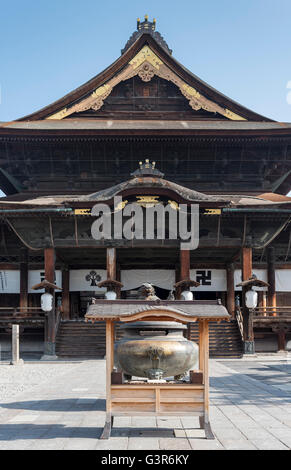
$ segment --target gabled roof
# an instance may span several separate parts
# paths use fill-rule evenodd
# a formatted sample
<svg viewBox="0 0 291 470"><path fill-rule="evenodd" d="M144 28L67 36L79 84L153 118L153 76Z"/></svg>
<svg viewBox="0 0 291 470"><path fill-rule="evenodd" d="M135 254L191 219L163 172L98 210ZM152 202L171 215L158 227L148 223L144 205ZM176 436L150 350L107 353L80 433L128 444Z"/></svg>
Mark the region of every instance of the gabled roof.
<svg viewBox="0 0 291 470"><path fill-rule="evenodd" d="M232 121L273 121L244 107L222 94L193 74L172 57L170 50L160 34L152 29L143 27L132 36L123 50L123 54L110 66L90 80L64 97L40 110L20 119L22 121L31 121L47 119L61 120L74 114L90 109L97 111L102 107L104 101L110 94L115 86L121 82L138 75L143 81L148 82L156 75L175 84L183 95L187 98L193 110L201 109L215 114L218 119L228 119Z"/></svg>

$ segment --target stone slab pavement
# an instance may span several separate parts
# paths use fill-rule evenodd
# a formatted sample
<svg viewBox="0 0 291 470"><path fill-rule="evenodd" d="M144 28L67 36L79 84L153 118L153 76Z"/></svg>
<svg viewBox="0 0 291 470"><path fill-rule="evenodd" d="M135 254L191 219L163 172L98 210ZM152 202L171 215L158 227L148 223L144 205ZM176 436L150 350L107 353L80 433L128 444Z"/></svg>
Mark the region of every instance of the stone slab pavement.
<svg viewBox="0 0 291 470"><path fill-rule="evenodd" d="M28 361L22 366L10 366L0 361L0 450L19 450L23 449L42 450L139 450L228 450L284 450L291 449L291 364L285 361L263 360L256 361L238 360L210 360L210 415L212 427L216 440L205 440L204 431L199 429L198 419L190 417L146 417L124 417L116 418L110 440L99 440L105 417L105 360L101 360L58 361L54 362Z"/></svg>

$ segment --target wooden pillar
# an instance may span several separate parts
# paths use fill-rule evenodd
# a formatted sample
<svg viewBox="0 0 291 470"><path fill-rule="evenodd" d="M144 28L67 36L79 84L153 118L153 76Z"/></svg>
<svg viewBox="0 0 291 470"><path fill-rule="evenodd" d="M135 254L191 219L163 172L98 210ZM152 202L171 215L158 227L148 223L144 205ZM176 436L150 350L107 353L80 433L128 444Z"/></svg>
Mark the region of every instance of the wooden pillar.
<svg viewBox="0 0 291 470"><path fill-rule="evenodd" d="M203 354L204 370L203 374L204 378L204 408L205 414L204 419L207 424L209 421L209 373L208 369L209 357L209 323L208 321L204 321L203 334Z"/></svg>
<svg viewBox="0 0 291 470"><path fill-rule="evenodd" d="M199 321L199 371L200 369L203 373L204 371L204 354L203 349L204 343L203 339L204 329L204 323L203 321ZM203 376L203 384L204 382L204 374Z"/></svg>
<svg viewBox="0 0 291 470"><path fill-rule="evenodd" d="M248 247L243 247L242 250L242 280L244 281L250 278L252 274L252 248Z"/></svg>
<svg viewBox="0 0 291 470"><path fill-rule="evenodd" d="M69 281L69 270L67 266L64 266L62 270L62 318L65 320L70 319L70 302Z"/></svg>
<svg viewBox="0 0 291 470"><path fill-rule="evenodd" d="M203 405L204 411L203 416L199 416L200 427L204 428L206 437L208 439L213 439L215 438L212 432L209 420L209 322L206 320L200 322L199 335L200 347L201 349L199 355L200 356L199 363L201 360L201 365L203 369L204 400L203 398L204 403Z"/></svg>
<svg viewBox="0 0 291 470"><path fill-rule="evenodd" d="M179 273L179 279L180 281L188 279L190 279L190 250L180 250L180 261L179 272L176 272L176 278L178 273ZM181 288L179 287L177 288L176 289L176 299L180 301L181 292Z"/></svg>
<svg viewBox="0 0 291 470"><path fill-rule="evenodd" d="M270 307L276 307L276 295L275 274L275 262L274 247L268 247L267 256L267 262L268 282L269 284L267 296L267 305ZM274 315L276 314L274 308Z"/></svg>
<svg viewBox="0 0 291 470"><path fill-rule="evenodd" d="M107 279L117 280L116 279L116 248L107 248Z"/></svg>
<svg viewBox="0 0 291 470"><path fill-rule="evenodd" d="M190 250L180 250L180 280L190 279Z"/></svg>
<svg viewBox="0 0 291 470"><path fill-rule="evenodd" d="M47 313L46 317L45 334L45 338L44 355L55 356L55 293L54 289L49 289L49 288L45 290L53 296L53 307L51 311ZM44 251L45 277L46 280L52 283L55 283L55 252L54 248L46 248Z"/></svg>
<svg viewBox="0 0 291 470"><path fill-rule="evenodd" d="M242 290L242 296L243 318L244 340L244 354L251 354L255 353L254 346L253 317L253 312L249 311L245 304L245 298L246 290L244 287ZM242 247L242 280L244 281L249 279L252 275L252 247Z"/></svg>
<svg viewBox="0 0 291 470"><path fill-rule="evenodd" d="M27 310L28 304L28 255L27 248L21 248L20 259L20 267L19 265L20 271L20 301L19 305L21 310L21 312L25 312Z"/></svg>
<svg viewBox="0 0 291 470"><path fill-rule="evenodd" d="M110 436L112 423L111 408L111 378L113 363L112 355L113 347L112 342L113 334L112 332L113 328L113 324L112 320L106 320L106 419L104 428L102 433L99 439L108 439Z"/></svg>
<svg viewBox="0 0 291 470"><path fill-rule="evenodd" d="M234 265L231 263L227 265L227 309L230 315L235 316L235 297L234 276Z"/></svg>

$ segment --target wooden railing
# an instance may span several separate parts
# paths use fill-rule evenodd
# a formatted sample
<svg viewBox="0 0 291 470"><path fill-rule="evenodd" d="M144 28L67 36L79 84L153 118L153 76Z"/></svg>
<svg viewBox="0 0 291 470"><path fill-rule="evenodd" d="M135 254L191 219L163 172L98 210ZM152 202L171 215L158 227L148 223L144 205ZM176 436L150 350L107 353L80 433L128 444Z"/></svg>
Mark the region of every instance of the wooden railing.
<svg viewBox="0 0 291 470"><path fill-rule="evenodd" d="M244 339L244 334L243 319L242 312L240 307L236 307L235 314L235 315L237 322L238 326L241 336L242 342Z"/></svg>
<svg viewBox="0 0 291 470"><path fill-rule="evenodd" d="M56 312L55 329L55 338L57 335L58 331L62 318L62 313L60 308L56 308Z"/></svg>
<svg viewBox="0 0 291 470"><path fill-rule="evenodd" d="M0 321L13 320L38 319L44 319L44 312L38 307L0 307Z"/></svg>
<svg viewBox="0 0 291 470"><path fill-rule="evenodd" d="M277 306L275 307L258 307L253 310L253 316L254 320L257 318L276 317L280 317L278 318L282 319L286 318L291 319L291 306Z"/></svg>

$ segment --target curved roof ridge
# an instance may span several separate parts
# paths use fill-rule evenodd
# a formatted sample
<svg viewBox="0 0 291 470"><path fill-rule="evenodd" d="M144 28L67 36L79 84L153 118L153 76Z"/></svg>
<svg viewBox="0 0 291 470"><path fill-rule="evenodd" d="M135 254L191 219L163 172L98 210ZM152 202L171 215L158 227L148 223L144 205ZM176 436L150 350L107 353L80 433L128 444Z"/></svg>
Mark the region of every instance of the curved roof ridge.
<svg viewBox="0 0 291 470"><path fill-rule="evenodd" d="M79 197L78 200L83 201L104 201L109 200L126 190L131 189L145 188L158 189L166 189L171 190L187 201L198 201L221 202L226 202L225 198L221 198L218 196L208 195L186 187L163 178L150 176L140 177L135 176L135 177L106 189L84 196Z"/></svg>

